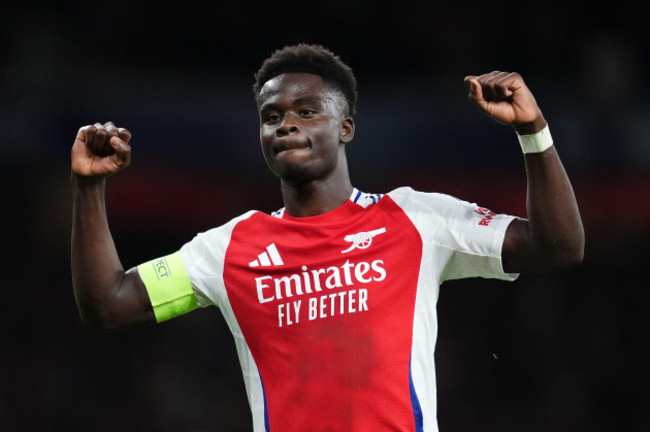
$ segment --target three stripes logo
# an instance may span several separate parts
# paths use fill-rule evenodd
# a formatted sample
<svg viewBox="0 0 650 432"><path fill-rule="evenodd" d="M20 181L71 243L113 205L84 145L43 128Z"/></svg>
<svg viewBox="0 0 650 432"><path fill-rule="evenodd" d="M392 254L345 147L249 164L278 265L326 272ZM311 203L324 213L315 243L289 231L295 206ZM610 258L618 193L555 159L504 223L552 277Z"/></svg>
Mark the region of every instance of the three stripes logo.
<svg viewBox="0 0 650 432"><path fill-rule="evenodd" d="M274 243L272 243L266 247L265 252L259 254L257 259L249 263L249 267L258 267L260 266L265 267L285 265Z"/></svg>

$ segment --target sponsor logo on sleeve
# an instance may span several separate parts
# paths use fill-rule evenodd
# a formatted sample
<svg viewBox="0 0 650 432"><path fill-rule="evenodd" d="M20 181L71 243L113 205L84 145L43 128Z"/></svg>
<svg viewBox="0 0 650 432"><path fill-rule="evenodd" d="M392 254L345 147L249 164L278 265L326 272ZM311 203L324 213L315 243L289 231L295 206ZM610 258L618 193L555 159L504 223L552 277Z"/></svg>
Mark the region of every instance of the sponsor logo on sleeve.
<svg viewBox="0 0 650 432"><path fill-rule="evenodd" d="M493 219L496 214L488 209L486 208L478 207L473 211L476 213L480 216L481 216L481 220L478 223L478 225L483 226L489 226Z"/></svg>

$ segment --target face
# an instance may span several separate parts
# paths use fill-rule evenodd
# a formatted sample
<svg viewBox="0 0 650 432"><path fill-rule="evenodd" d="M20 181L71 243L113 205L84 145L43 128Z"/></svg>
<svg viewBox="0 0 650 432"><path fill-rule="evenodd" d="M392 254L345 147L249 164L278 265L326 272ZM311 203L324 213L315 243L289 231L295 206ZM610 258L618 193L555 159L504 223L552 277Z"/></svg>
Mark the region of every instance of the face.
<svg viewBox="0 0 650 432"><path fill-rule="evenodd" d="M275 77L265 83L260 92L258 103L260 119L260 139L265 159L272 172L285 180L296 182L304 182L314 180L327 180L329 176L347 175L347 165L343 146L353 138L354 126L351 118L347 116L347 106L342 96L325 84L320 76L307 73L287 73Z"/></svg>

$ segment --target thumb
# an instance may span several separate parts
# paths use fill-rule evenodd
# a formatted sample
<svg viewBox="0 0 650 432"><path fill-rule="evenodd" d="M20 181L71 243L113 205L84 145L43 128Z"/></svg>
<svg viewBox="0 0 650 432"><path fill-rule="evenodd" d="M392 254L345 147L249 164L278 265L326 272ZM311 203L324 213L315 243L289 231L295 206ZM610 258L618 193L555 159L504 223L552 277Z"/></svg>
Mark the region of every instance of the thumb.
<svg viewBox="0 0 650 432"><path fill-rule="evenodd" d="M476 76L466 76L464 79L464 84L467 90L471 93L475 91L475 86L478 84Z"/></svg>
<svg viewBox="0 0 650 432"><path fill-rule="evenodd" d="M478 107L484 111L487 107L487 103L484 98L483 89L476 76L467 76L464 80L465 85L468 91L468 99Z"/></svg>
<svg viewBox="0 0 650 432"><path fill-rule="evenodd" d="M122 153L130 151L130 147L124 140L117 136L114 136L110 138L109 142L111 146L115 151L117 153Z"/></svg>
<svg viewBox="0 0 650 432"><path fill-rule="evenodd" d="M115 153L115 154L120 161L120 165L127 166L129 165L131 156L131 146L127 144L124 140L117 136L112 136L109 142Z"/></svg>
<svg viewBox="0 0 650 432"><path fill-rule="evenodd" d="M468 76L464 78L464 83L469 93L468 96L471 99L475 100L479 99L483 99L482 87L478 80L476 76Z"/></svg>

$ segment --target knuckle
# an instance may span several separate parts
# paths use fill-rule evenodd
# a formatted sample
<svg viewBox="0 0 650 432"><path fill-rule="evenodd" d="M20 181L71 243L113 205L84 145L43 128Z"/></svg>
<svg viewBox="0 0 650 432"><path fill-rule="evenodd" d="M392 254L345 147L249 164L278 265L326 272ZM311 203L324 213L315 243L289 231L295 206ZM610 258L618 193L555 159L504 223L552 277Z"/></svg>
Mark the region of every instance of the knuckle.
<svg viewBox="0 0 650 432"><path fill-rule="evenodd" d="M88 137L90 135L92 136L96 131L96 130L95 126L91 125L88 125L81 127L78 132L78 134L81 133Z"/></svg>

